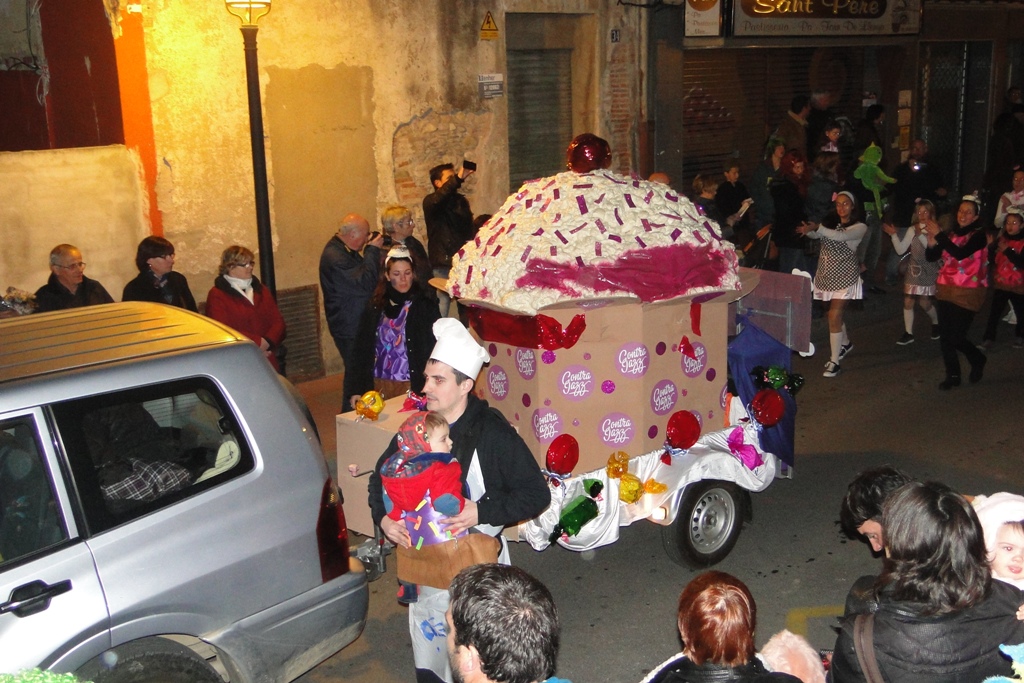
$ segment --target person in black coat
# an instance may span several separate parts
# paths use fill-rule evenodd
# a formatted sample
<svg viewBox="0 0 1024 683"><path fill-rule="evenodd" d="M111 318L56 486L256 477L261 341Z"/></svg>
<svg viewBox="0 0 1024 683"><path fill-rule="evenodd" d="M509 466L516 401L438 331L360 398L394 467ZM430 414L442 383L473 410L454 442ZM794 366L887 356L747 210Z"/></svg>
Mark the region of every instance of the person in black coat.
<svg viewBox="0 0 1024 683"><path fill-rule="evenodd" d="M142 240L138 246L135 261L140 274L124 286L122 301L144 301L162 303L197 312L197 305L184 276L174 271L175 251L173 244L162 237L150 236Z"/></svg>
<svg viewBox="0 0 1024 683"><path fill-rule="evenodd" d="M423 287L414 274L417 264L406 247L396 246L389 251L377 288L363 312L355 341L352 368L346 368L346 373L351 373L351 393L343 397L343 403L350 405L365 392L376 389L381 392L385 399L401 395L409 390L422 394L424 383L424 370L435 343L432 326L440 316L437 304L425 294Z"/></svg>
<svg viewBox="0 0 1024 683"><path fill-rule="evenodd" d="M84 276L85 265L80 250L69 244L59 244L51 252L49 258L51 273L47 283L38 289L35 294L37 310L40 313L114 302L112 298L100 282Z"/></svg>

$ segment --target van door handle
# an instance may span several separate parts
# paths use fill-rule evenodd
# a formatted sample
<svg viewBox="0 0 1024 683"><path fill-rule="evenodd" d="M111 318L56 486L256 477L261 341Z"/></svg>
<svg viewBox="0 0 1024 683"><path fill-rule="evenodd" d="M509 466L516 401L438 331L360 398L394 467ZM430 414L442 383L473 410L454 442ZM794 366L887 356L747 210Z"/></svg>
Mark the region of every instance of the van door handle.
<svg viewBox="0 0 1024 683"><path fill-rule="evenodd" d="M9 601L0 604L0 614L12 613L20 617L27 617L47 609L52 598L70 591L73 583L68 579L49 585L39 579L15 588L11 593Z"/></svg>

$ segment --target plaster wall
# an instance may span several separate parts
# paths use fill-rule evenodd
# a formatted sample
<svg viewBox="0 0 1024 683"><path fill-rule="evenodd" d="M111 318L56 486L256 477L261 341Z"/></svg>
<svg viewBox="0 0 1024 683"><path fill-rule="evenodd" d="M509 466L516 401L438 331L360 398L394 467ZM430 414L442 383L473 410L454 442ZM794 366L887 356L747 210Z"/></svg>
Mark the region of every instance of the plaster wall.
<svg viewBox="0 0 1024 683"><path fill-rule="evenodd" d="M69 243L79 247L87 264L86 275L101 282L117 301L124 284L137 275L134 259L138 242L149 233L144 218L138 157L121 145L103 147L0 153L0 216L4 245L0 252L0 283L5 291L10 286L33 292L45 283L50 274L48 260L51 249L59 243Z"/></svg>

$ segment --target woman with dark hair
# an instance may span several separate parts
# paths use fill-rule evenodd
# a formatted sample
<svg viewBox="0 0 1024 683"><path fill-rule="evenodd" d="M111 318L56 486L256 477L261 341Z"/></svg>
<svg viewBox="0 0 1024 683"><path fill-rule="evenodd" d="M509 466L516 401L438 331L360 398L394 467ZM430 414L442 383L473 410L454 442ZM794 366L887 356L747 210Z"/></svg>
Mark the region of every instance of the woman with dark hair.
<svg viewBox="0 0 1024 683"><path fill-rule="evenodd" d="M805 207L809 178L804 157L798 152L790 151L783 156L780 166L780 175L770 186L775 212L772 234L779 251L779 271L788 274L795 269L808 271L808 265L805 253L806 240L798 229L805 225L810 230L814 226L808 222Z"/></svg>
<svg viewBox="0 0 1024 683"><path fill-rule="evenodd" d="M822 244L818 267L812 284L813 298L829 302L828 316L831 356L825 367L824 377L836 377L841 371L839 363L853 348L849 338L843 318L847 301L861 299L863 295L857 252L857 247L867 231L854 196L849 191L841 191L835 198L833 211L822 220L821 224L812 230L812 226L805 224L797 229L799 233L813 239L820 239Z"/></svg>
<svg viewBox="0 0 1024 683"><path fill-rule="evenodd" d="M657 668L642 683L697 683L716 681L735 683L763 683L784 682L797 683L800 679L784 673L770 673L755 655L754 634L756 623L756 605L750 591L742 581L728 574L711 570L696 577L683 590L679 599L678 626L684 650Z"/></svg>
<svg viewBox="0 0 1024 683"><path fill-rule="evenodd" d="M219 274L207 296L206 315L233 328L255 342L276 371L281 372L278 356L286 333L285 323L272 295L253 274L254 256L252 251L243 246L233 245L222 252Z"/></svg>
<svg viewBox="0 0 1024 683"><path fill-rule="evenodd" d="M928 261L942 260L936 282L936 306L938 317L940 346L945 366L945 378L939 385L939 390L949 390L960 385L961 379L958 352L963 353L970 364L969 382L975 383L981 380L987 359L986 355L967 339L967 334L975 315L984 305L988 283L988 264L987 237L979 219L981 206L977 197L968 194L961 202L956 215L957 226L947 232L942 232L936 222L925 223L928 245L924 253Z"/></svg>
<svg viewBox="0 0 1024 683"><path fill-rule="evenodd" d="M345 370L354 374L352 384L354 395L343 397L343 402L351 404L366 391L377 390L386 398L398 396L410 391L421 393L425 382L424 370L435 343L432 326L440 316L438 306L428 296L415 276L415 262L408 249L403 246L395 246L388 252L378 285L362 315L355 343L353 367Z"/></svg>
<svg viewBox="0 0 1024 683"><path fill-rule="evenodd" d="M138 246L135 261L140 274L124 286L122 301L144 301L163 303L196 312L197 306L186 279L183 275L173 271L175 250L171 242L162 237L150 236L142 240Z"/></svg>
<svg viewBox="0 0 1024 683"><path fill-rule="evenodd" d="M1024 624L1015 617L1022 593L1007 583L991 580L982 530L971 504L944 484L911 482L891 494L883 505L882 522L886 554L881 575L876 579L874 592L867 600L850 598L830 669L832 683L844 683L883 679L889 683L976 683L987 676L1011 674L1010 662L998 651L998 645L1024 642Z"/></svg>

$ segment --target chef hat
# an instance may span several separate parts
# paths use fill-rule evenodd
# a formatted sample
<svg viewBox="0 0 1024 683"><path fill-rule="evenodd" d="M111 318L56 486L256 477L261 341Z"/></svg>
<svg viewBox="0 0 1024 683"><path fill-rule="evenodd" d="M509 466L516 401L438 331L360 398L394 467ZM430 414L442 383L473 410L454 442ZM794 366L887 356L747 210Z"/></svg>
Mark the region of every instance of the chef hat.
<svg viewBox="0 0 1024 683"><path fill-rule="evenodd" d="M986 547L989 553L994 552L998 530L1004 523L1024 521L1024 497L1019 495L1006 492L1001 492L987 496L976 496L972 502L982 527Z"/></svg>
<svg viewBox="0 0 1024 683"><path fill-rule="evenodd" d="M470 378L475 380L483 364L489 361L489 356L485 349L476 342L465 327L455 318L441 318L433 324L433 334L437 341L431 354L430 359L442 362L461 372Z"/></svg>

